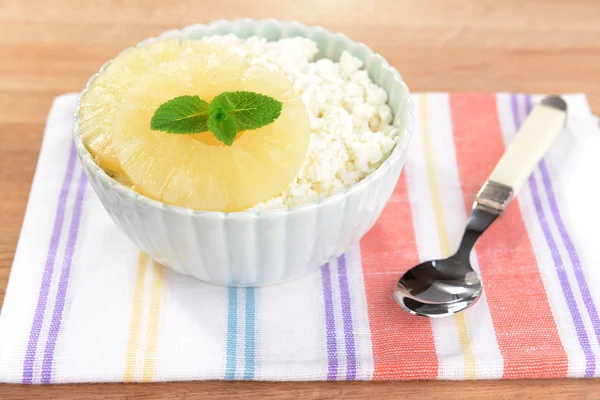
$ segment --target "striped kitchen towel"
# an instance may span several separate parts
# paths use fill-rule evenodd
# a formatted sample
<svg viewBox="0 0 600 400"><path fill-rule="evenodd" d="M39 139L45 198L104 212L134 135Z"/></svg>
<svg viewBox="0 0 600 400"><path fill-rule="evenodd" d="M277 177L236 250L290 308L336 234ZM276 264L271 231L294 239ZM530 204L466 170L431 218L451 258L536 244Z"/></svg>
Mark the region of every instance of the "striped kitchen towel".
<svg viewBox="0 0 600 400"><path fill-rule="evenodd" d="M433 93L414 95L416 128L405 170L380 220L361 242L311 276L290 283L263 288L227 288L206 284L162 268L140 253L113 224L90 188L73 149L71 133L76 94L57 97L51 110L0 320L0 382L37 383L193 380L199 379L274 380L489 379L511 378L600 377L600 252L597 229L600 225L598 178L600 171L600 131L583 95L567 95L570 112L567 127L503 217L482 238L472 259L485 284L484 296L473 308L449 318L432 320L407 314L396 305L391 293L399 276L418 261L450 255L459 241L473 198L539 96L504 94L457 94Z"/></svg>

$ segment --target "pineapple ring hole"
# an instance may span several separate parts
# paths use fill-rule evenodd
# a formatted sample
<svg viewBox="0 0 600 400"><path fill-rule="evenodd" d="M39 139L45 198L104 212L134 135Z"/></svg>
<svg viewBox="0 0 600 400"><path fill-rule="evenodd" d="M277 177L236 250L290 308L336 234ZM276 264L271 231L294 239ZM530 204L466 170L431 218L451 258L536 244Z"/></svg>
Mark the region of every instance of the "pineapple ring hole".
<svg viewBox="0 0 600 400"><path fill-rule="evenodd" d="M194 134L189 134L188 136L195 140L207 145L212 146L226 146L225 144L217 139L211 131L207 131L202 133ZM241 138L246 131L241 131L237 133L235 140L234 138L234 143ZM215 96L209 96L205 99L209 104Z"/></svg>
<svg viewBox="0 0 600 400"><path fill-rule="evenodd" d="M209 131L196 134L190 134L189 137L204 144L211 146L226 146L225 144L217 139L212 132ZM235 140L234 138L234 143L241 138L246 131L241 131L237 133Z"/></svg>

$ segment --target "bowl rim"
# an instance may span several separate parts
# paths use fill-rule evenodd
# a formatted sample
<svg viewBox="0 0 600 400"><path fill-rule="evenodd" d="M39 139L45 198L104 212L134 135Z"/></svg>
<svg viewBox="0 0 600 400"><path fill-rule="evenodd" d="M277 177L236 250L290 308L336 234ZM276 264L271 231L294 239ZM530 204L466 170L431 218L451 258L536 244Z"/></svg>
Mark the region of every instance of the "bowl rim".
<svg viewBox="0 0 600 400"><path fill-rule="evenodd" d="M388 63L386 59L363 43L354 41L344 34L330 31L319 25L306 25L297 21L283 21L276 19L257 19L244 18L232 20L219 19L207 24L191 24L179 29L168 30L156 36L147 38L141 41L134 46L127 48L101 66L99 70L89 78L84 88L78 96L74 117L73 136L77 153L89 174L93 173L121 195L142 203L153 208L158 208L164 211L184 215L200 216L212 219L255 219L261 217L274 217L284 215L293 215L316 209L342 200L365 188L385 175L393 165L401 161L404 157L412 136L414 120L413 107L410 90L398 71ZM406 101L406 122L400 137L391 153L378 168L359 182L339 192L316 201L287 208L248 210L231 212L198 210L180 206L167 204L141 194L122 184L110 176L95 162L93 157L85 145L79 127L79 114L81 101L97 77L101 75L114 59L120 54L133 48L141 47L153 42L169 38L186 38L188 32L200 28L211 29L218 25L226 24L232 26L245 23L260 25L268 23L278 25L282 27L294 27L306 31L315 31L340 38L356 47L360 47L366 50L365 58L378 58L382 66L381 70L387 70L392 74L394 82L402 88L405 94L403 101ZM232 31L225 34L236 34Z"/></svg>

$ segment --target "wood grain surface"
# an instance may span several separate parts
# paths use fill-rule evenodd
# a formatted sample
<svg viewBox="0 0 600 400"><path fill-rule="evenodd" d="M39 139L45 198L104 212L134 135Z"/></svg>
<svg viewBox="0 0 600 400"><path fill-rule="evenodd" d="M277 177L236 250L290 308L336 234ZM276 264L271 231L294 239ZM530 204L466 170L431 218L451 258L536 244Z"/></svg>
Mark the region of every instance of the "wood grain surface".
<svg viewBox="0 0 600 400"><path fill-rule="evenodd" d="M89 76L122 49L163 31L193 23L205 23L216 19L255 18L276 18L320 25L366 43L397 67L413 91L520 91L546 93L587 92L594 113L600 114L600 0L349 0L210 0L205 1L147 0L0 0L0 303L3 299L41 142L45 119L53 98L62 93L81 90ZM341 398L522 399L546 398L561 399L600 399L600 380L550 380L546 381L449 382L257 383L195 382L156 384L67 385L48 387L0 386L0 398L65 398L74 399L105 398L270 398L293 399Z"/></svg>

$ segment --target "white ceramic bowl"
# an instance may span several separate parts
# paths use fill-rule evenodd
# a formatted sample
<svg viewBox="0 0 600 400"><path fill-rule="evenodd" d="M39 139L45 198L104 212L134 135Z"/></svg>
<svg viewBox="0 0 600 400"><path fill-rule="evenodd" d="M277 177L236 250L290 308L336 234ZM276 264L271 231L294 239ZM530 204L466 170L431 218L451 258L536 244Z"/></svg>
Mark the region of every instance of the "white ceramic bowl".
<svg viewBox="0 0 600 400"><path fill-rule="evenodd" d="M95 162L84 145L76 124L74 135L77 151L95 191L106 209L120 229L141 249L157 261L179 272L210 283L233 286L257 286L278 283L296 278L316 270L329 260L340 255L353 244L359 241L377 220L394 189L402 169L406 149L412 130L412 105L408 90L399 73L380 56L361 43L354 42L342 34L331 33L320 27L309 27L296 22L245 20L217 21L207 25L192 25L180 30L169 31L157 37L143 41L138 46L160 39L175 37L196 39L206 36L233 33L240 37L261 36L273 41L283 37L302 36L314 40L319 46L318 58L327 57L337 62L344 49L362 60L372 80L388 92L390 105L394 114L393 124L401 131L399 142L388 159L373 173L351 188L320 201L288 209L229 213L198 211L164 204L136 193L108 176ZM103 69L88 81L87 88Z"/></svg>

